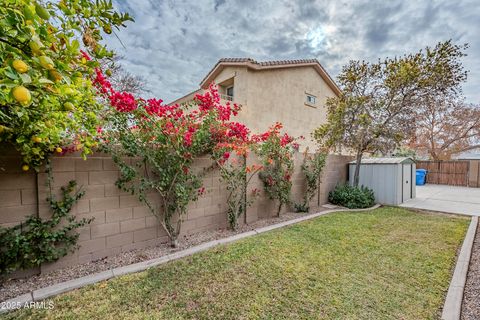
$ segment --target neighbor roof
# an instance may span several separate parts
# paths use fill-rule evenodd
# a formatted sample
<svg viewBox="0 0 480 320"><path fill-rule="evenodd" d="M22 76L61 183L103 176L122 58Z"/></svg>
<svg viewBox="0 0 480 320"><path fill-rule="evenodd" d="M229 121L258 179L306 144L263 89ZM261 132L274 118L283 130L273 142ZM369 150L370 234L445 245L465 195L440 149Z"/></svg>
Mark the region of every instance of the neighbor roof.
<svg viewBox="0 0 480 320"><path fill-rule="evenodd" d="M397 164L402 163L406 161L411 162L413 162L413 159L409 157L392 157L388 158L369 158L363 159L361 160L361 164ZM351 161L350 164L356 164L356 161Z"/></svg>
<svg viewBox="0 0 480 320"><path fill-rule="evenodd" d="M248 68L255 70L263 70L284 68L312 66L320 75L337 96L340 92L339 88L317 59L282 60L258 62L251 58L221 58L200 83L200 88L206 89L211 82L225 67L232 66L245 66Z"/></svg>
<svg viewBox="0 0 480 320"><path fill-rule="evenodd" d="M456 158L460 160L475 160L480 159L480 153L471 153L467 154L464 154L457 157Z"/></svg>

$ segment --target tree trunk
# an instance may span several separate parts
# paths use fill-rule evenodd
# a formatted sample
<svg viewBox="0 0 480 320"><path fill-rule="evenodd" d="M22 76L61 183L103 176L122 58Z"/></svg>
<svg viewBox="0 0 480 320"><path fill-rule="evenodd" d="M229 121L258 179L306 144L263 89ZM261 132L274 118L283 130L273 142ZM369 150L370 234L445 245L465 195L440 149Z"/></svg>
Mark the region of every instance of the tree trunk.
<svg viewBox="0 0 480 320"><path fill-rule="evenodd" d="M320 205L321 199L320 200L321 194L321 172L320 175L317 180L317 206L320 207L321 203Z"/></svg>
<svg viewBox="0 0 480 320"><path fill-rule="evenodd" d="M277 217L280 217L280 213L283 206L283 202L280 202L277 213Z"/></svg>
<svg viewBox="0 0 480 320"><path fill-rule="evenodd" d="M363 154L362 152L357 152L356 159L356 164L355 168L354 177L353 186L358 187L359 183L359 179L360 167L361 161Z"/></svg>
<svg viewBox="0 0 480 320"><path fill-rule="evenodd" d="M178 239L176 238L172 238L171 237L170 242L172 248L177 248L178 246Z"/></svg>

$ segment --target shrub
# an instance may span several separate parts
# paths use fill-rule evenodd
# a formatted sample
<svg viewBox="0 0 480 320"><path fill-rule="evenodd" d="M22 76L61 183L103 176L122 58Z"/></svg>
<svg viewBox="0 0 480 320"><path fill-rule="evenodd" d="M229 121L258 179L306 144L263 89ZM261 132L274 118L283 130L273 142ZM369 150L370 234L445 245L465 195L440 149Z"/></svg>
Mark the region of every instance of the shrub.
<svg viewBox="0 0 480 320"><path fill-rule="evenodd" d="M217 141L215 137L217 133L216 129L221 125L217 91L209 91L203 96L198 95L192 105L179 105L169 106L163 105L161 100L151 99L136 99L132 94L115 92L110 89L107 93L107 98L113 105L108 115L109 130L105 130L104 151L111 154L114 161L120 169L120 177L116 184L121 189L137 196L139 200L147 206L169 236L172 246L176 246L181 224L189 203L196 200L205 190L202 186L202 173L192 169L195 159L211 152ZM160 206L156 205L153 199L147 196L150 191L155 191L160 202ZM110 87L99 72L97 82L104 87ZM231 108L226 112L232 112Z"/></svg>
<svg viewBox="0 0 480 320"><path fill-rule="evenodd" d="M206 191L202 185L202 179L206 172L197 170L193 166L195 160L206 155L223 164L232 151L242 147L247 139L248 129L241 124L229 121L231 117L236 115L240 106L220 103L220 97L214 85L203 94L197 94L190 104L165 106L160 99L142 99L125 92L116 92L99 69L94 82L112 107L106 114L107 129L104 134L103 150L111 154L114 161L120 170L120 177L115 185L135 196L146 205L170 238L172 246L177 246L183 219L187 212L187 206ZM230 203L232 222L244 211L243 202L244 197L239 194L246 186L237 185L227 190L235 194ZM222 167L222 179L243 179L246 169L241 166ZM156 204L153 197L147 195L153 192L161 204Z"/></svg>
<svg viewBox="0 0 480 320"><path fill-rule="evenodd" d="M211 155L219 169L221 180L225 185L228 192L227 201L227 220L231 229L234 230L238 227L238 219L243 215L246 223L246 213L247 209L255 200L259 194L257 189L252 190L251 194L247 195L248 184L251 180L263 167L253 164L247 167L247 157L250 150L257 141L256 136L252 136L249 129L243 124L236 122L225 123L224 129L226 129L224 133L225 137L216 145Z"/></svg>
<svg viewBox="0 0 480 320"><path fill-rule="evenodd" d="M71 207L84 195L84 191L80 191L74 192L76 185L75 181L70 181L66 187L62 187L63 199L58 202L51 194L47 200L53 213L51 219L43 219L34 215L28 216L25 222L10 228L4 228L0 227L0 275L4 275L19 269L26 269L39 266L43 263L55 261L73 251L77 248L77 242L79 235L75 230L89 223L94 219L86 219L76 220L75 216L70 215Z"/></svg>
<svg viewBox="0 0 480 320"><path fill-rule="evenodd" d="M316 153L313 155L309 155L306 151L305 154L304 161L301 167L306 179L306 189L304 194L303 203L295 203L295 212L309 212L310 207L309 203L319 188L321 181L321 174L326 164L327 154L325 153Z"/></svg>
<svg viewBox="0 0 480 320"><path fill-rule="evenodd" d="M329 201L333 204L340 205L351 209L364 208L372 207L375 203L374 191L364 186L358 187L347 185L337 185L334 190L329 193Z"/></svg>
<svg viewBox="0 0 480 320"><path fill-rule="evenodd" d="M277 216L279 216L283 205L290 204L290 196L292 185L291 177L294 168L293 157L294 150L298 150L298 143L296 143L294 138L285 133L281 136L280 131L282 127L281 123L277 123L265 133L257 137L260 142L255 147L255 151L261 160L263 167L259 174L259 177L263 183L265 192L270 199L278 201L278 205Z"/></svg>
<svg viewBox="0 0 480 320"><path fill-rule="evenodd" d="M259 194L257 189L252 190L250 195L247 194L248 185L253 177L263 168L257 165L246 166L246 157L241 160L233 159L229 161L219 162L220 175L223 183L226 183L226 190L228 191L227 204L227 220L231 229L236 230L238 226L238 220L242 214L245 218L247 208L253 203Z"/></svg>

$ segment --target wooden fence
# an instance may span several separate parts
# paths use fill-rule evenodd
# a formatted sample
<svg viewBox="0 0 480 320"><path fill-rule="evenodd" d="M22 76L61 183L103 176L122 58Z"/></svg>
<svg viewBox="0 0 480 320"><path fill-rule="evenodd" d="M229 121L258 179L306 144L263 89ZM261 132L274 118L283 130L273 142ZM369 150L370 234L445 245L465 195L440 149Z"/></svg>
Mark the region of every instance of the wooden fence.
<svg viewBox="0 0 480 320"><path fill-rule="evenodd" d="M470 162L465 160L454 160L450 161L417 161L417 169L426 169L428 173L427 174L427 183L436 184L450 185L455 186L469 186L469 176Z"/></svg>

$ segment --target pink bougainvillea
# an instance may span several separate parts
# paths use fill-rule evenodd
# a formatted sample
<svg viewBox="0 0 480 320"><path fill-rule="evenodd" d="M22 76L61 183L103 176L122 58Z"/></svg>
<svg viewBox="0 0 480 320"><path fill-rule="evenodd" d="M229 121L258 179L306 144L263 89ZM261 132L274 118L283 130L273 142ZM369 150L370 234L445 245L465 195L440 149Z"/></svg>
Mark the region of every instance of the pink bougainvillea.
<svg viewBox="0 0 480 320"><path fill-rule="evenodd" d="M130 112L136 109L137 107L137 102L135 98L132 94L125 92L115 92L109 97L112 107L121 112Z"/></svg>
<svg viewBox="0 0 480 320"><path fill-rule="evenodd" d="M246 181L247 173L250 178L265 167L255 166L246 167L244 159L254 144L266 144L273 136L278 143L279 148L290 148L294 139L286 134L280 136L282 125L278 122L263 134L252 135L246 125L230 120L241 110L239 105L230 103L222 104L216 87L213 83L205 93L195 95L193 103L181 105L163 105L163 100L153 98L149 99L137 98L129 92L117 92L98 68L92 81L99 93L111 107L105 117L110 122L102 135L108 152L112 153L114 160L121 169L121 176L118 183L120 187L137 195L140 201L145 202L154 215L162 219L162 225L174 244L179 232L179 225L172 224L172 217L176 214L184 214L189 202L195 200L207 191L202 185L201 174L191 168L195 159L201 156L209 155L220 168L223 178L232 180L230 191L235 194L230 202L229 219L232 226L236 226L236 220L244 209L242 192L247 189L238 181ZM158 190L162 203L162 214L149 203L146 190ZM124 161L126 157L140 159L136 166ZM145 166L151 167L155 174L145 175ZM290 173L282 175L283 179L290 181Z"/></svg>

